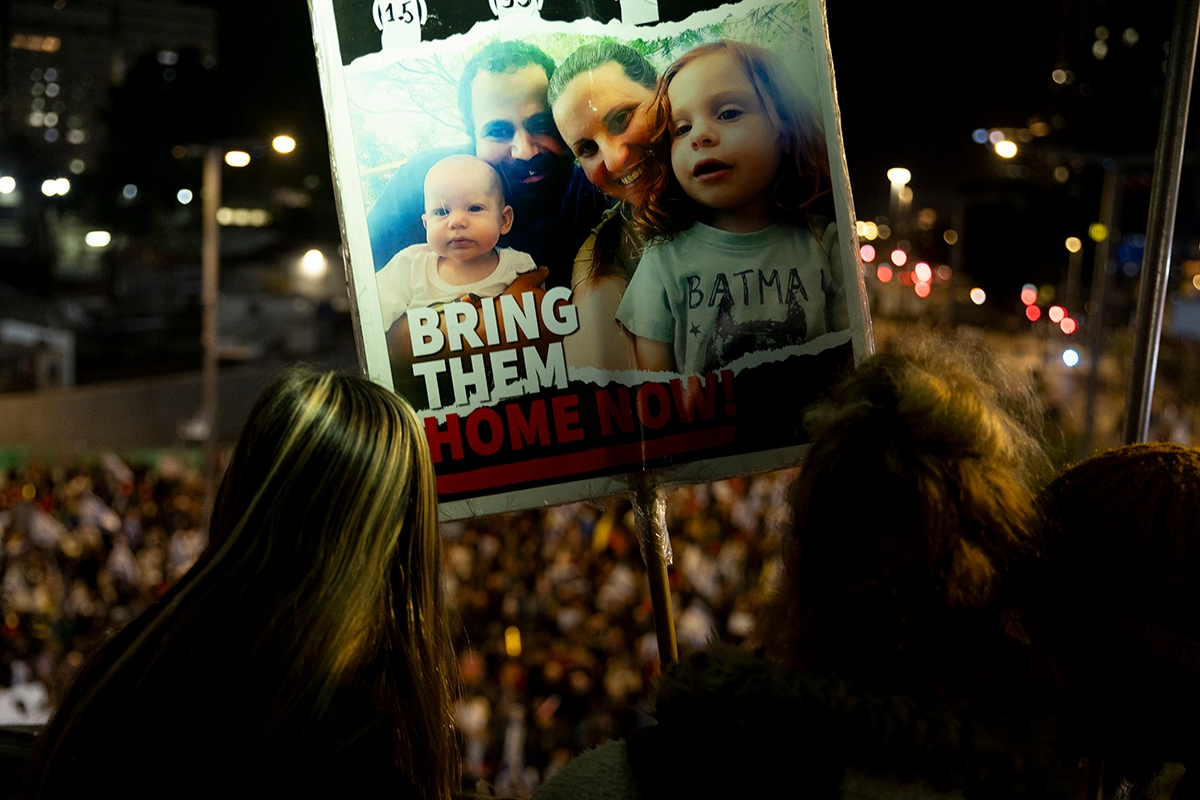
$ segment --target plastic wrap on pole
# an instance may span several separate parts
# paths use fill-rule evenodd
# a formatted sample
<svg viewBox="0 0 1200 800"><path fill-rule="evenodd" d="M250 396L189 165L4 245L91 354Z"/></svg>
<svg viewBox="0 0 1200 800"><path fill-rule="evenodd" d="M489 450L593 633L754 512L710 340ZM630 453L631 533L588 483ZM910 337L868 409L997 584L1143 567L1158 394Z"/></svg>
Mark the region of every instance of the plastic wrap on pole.
<svg viewBox="0 0 1200 800"><path fill-rule="evenodd" d="M639 543L644 562L648 565L653 563L654 554L659 554L664 564L669 565L673 564L673 555L666 523L666 504L665 493L659 490L652 476L644 474L638 477L635 493L634 508Z"/></svg>

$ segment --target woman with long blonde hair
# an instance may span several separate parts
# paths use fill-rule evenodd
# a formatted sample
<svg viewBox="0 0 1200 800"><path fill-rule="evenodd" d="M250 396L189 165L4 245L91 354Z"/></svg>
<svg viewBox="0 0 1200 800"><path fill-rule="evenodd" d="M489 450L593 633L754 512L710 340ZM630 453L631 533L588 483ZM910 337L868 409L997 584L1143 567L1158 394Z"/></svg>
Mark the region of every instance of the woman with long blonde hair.
<svg viewBox="0 0 1200 800"><path fill-rule="evenodd" d="M360 377L295 369L279 377L257 402L236 446L216 499L207 548L193 568L154 606L109 641L81 671L36 748L25 789L28 796L57 796L110 786L126 794L322 793L350 786L367 786L401 796L447 799L457 787L458 761L451 719L455 671L441 589L435 481L420 421L404 400Z"/></svg>

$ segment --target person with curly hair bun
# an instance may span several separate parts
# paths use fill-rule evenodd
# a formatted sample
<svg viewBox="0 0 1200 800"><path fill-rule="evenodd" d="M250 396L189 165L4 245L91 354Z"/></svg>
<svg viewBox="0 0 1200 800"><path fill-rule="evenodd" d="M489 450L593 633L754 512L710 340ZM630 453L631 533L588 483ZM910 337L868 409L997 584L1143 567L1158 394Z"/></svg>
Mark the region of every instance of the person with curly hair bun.
<svg viewBox="0 0 1200 800"><path fill-rule="evenodd" d="M422 426L406 401L361 377L294 369L280 376L258 400L239 439L215 500L207 547L194 566L157 603L119 632L85 664L36 747L23 793L27 797L109 795L128 797L339 796L352 786L401 797L448 800L458 784L458 757L452 714L456 674L442 590L435 480Z"/></svg>
<svg viewBox="0 0 1200 800"><path fill-rule="evenodd" d="M660 797L993 798L1070 796L1076 786L1071 748L1051 702L1029 675L1027 650L1005 600L1009 573L1037 552L1036 488L1047 467L1040 445L1025 426L1036 417L1036 401L1026 382L1006 376L981 354L934 347L867 358L806 416L812 443L792 490L794 525L773 607L756 626L754 653L715 644L664 672L656 694L656 724L584 754L545 784L538 800Z"/></svg>

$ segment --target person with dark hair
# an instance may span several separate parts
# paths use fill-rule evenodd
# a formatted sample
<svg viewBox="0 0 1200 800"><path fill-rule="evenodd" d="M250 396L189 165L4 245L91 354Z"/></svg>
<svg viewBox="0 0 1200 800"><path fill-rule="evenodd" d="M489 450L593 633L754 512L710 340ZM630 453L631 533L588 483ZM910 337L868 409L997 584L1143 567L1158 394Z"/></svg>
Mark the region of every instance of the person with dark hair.
<svg viewBox="0 0 1200 800"><path fill-rule="evenodd" d="M511 230L500 241L501 246L531 254L536 264L549 269L548 286L567 286L571 264L580 246L609 203L576 169L552 119L546 99L547 84L555 71L554 62L540 48L521 41L494 41L486 45L467 62L457 86L458 103L470 145L438 148L416 154L397 170L367 215L375 270L381 270L400 249L426 241L421 222L424 177L433 165L451 154L472 154L492 164L502 176L507 201L513 206L515 220Z"/></svg>
<svg viewBox="0 0 1200 800"><path fill-rule="evenodd" d="M581 46L565 60L550 81L548 93L556 125L589 181L619 204L608 211L581 248L575 260L571 278L573 301L580 315L580 330L563 340L567 362L574 367L594 367L605 371L634 369L633 337L616 321L616 310L640 260L643 243L629 221L649 182L661 167L650 155L650 111L658 75L647 59L629 45L610 40L598 40Z"/></svg>
<svg viewBox="0 0 1200 800"><path fill-rule="evenodd" d="M813 442L793 487L794 529L772 613L756 624L756 646L765 657L716 644L665 671L656 694L656 724L589 752L544 784L538 800L673 796L690 797L993 798L1070 796L1075 772L1061 726L1028 675L1026 647L1011 635L1003 594L1010 569L1036 551L1035 484L1044 469L1044 457L1016 410L1031 407L1032 394L1018 383L991 385L968 356L941 350L869 357L806 416Z"/></svg>
<svg viewBox="0 0 1200 800"><path fill-rule="evenodd" d="M1039 499L1046 524L1044 554L1019 583L1021 621L1067 703L1088 768L1088 797L1112 798L1197 797L1200 793L1200 737L1196 724L1200 706L1200 449L1167 443L1145 443L1113 449L1068 468L1052 482Z"/></svg>
<svg viewBox="0 0 1200 800"><path fill-rule="evenodd" d="M196 563L164 597L104 645L81 670L35 749L23 795L31 798L99 794L184 796L336 794L348 784L425 800L449 800L458 783L458 757L452 717L455 665L442 593L435 479L421 424L406 401L363 378L295 369L279 377L258 400L238 441L216 497L207 547Z"/></svg>
<svg viewBox="0 0 1200 800"><path fill-rule="evenodd" d="M457 87L457 103L464 125L473 145L477 145L479 138L491 138L499 142L509 141L518 136L530 139L544 138L549 141L524 146L531 148L538 146L549 152L561 152L561 142L553 125L553 121L543 103L518 131L516 124L507 129L495 124L481 131L475 124L475 94L472 86L478 74L502 75L530 67L539 68L549 82L556 70L555 62L538 47L521 41L494 41L475 54L465 65ZM484 108L483 116L489 116ZM488 98L480 97L485 103ZM484 123L494 123L492 119Z"/></svg>

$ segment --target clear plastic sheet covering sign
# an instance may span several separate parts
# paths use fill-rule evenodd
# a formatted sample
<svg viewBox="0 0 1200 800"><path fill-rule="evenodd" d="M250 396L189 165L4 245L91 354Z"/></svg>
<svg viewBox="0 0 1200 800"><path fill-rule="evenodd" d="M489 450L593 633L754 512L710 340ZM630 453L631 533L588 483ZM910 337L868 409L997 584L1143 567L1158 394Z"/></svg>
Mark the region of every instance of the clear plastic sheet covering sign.
<svg viewBox="0 0 1200 800"><path fill-rule="evenodd" d="M709 0L312 0L311 10L361 354L368 376L406 396L423 417L446 519L629 491L633 475L653 469L657 483L699 481L795 465L805 449L802 410L872 348L822 8L816 0L720 2Z"/></svg>

